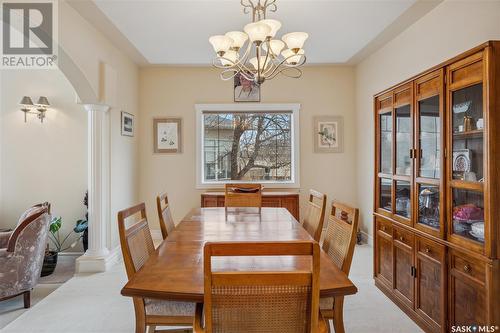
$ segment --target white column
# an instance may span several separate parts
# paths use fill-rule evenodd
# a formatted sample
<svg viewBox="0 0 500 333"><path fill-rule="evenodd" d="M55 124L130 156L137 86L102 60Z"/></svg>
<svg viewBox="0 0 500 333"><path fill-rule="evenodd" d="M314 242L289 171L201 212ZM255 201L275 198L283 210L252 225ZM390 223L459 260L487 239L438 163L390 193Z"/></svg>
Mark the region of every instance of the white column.
<svg viewBox="0 0 500 333"><path fill-rule="evenodd" d="M107 112L110 107L106 105L86 104L83 106L88 113L88 189L89 193L88 200L89 205L88 209L89 227L89 247L85 254L77 259L76 264L76 272L99 272L104 271L109 267L116 257L116 253L110 253L106 243L109 220L109 162L110 158L109 153L109 132L107 118Z"/></svg>

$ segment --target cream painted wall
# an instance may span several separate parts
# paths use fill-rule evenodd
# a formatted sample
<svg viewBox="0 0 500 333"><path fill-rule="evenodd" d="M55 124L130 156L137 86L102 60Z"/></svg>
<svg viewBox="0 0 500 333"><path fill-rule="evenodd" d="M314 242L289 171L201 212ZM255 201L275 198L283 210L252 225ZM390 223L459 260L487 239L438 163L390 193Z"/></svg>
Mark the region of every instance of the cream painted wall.
<svg viewBox="0 0 500 333"><path fill-rule="evenodd" d="M191 209L200 206L200 190L195 189L196 180L195 147L195 112L194 105L198 103L233 103L232 83L220 80L218 70L206 67L151 67L141 69L139 87L141 123L140 128L140 200L146 202L148 210L148 217L157 228L157 218L155 196L162 191L168 191L174 218L177 222ZM298 80L283 77L264 83L262 90L262 103L299 103L303 106L300 111L300 160L301 203L305 202L308 189L312 188L327 193L329 202L334 198L351 204L355 204L355 158L354 73L352 67L321 66L323 67L306 67L302 78ZM344 153L332 154L313 154L312 118L316 115L344 115ZM183 153L170 155L153 155L153 129L152 125L154 117L183 117Z"/></svg>
<svg viewBox="0 0 500 333"><path fill-rule="evenodd" d="M7 70L2 72L1 80L0 129L1 154L0 161L0 192L4 194L0 201L0 227L14 228L22 212L35 203L46 201L52 202L52 214L63 217L62 237L72 230L76 221L84 217L86 209L83 205L83 197L87 187L87 115L82 106L76 104L74 89L59 70ZM24 118L18 104L23 95L31 96L34 101L40 96L46 96L52 105L43 124L33 115L28 115L28 122L24 123ZM71 251L83 251L81 243ZM71 238L66 245L73 243Z"/></svg>
<svg viewBox="0 0 500 333"><path fill-rule="evenodd" d="M59 4L59 44L83 74L93 89L96 96L100 96L100 62L110 65L117 74L116 95L116 103L109 112L110 138L110 211L108 230L108 239L107 244L110 249L116 248L119 244L116 215L118 211L137 203L139 190L138 183L138 160L139 139L137 134L133 137L121 136L120 129L121 118L120 114L122 110L134 114L136 122L139 123L138 102L138 66L117 48L95 28L70 6L66 1L62 0ZM106 99L104 103L110 103Z"/></svg>
<svg viewBox="0 0 500 333"><path fill-rule="evenodd" d="M475 46L492 39L500 39L500 1L453 1L447 0L441 4L361 63L356 68L356 118L357 186L357 201L361 211L362 230L372 235L373 189L374 132L373 127L373 95L393 85Z"/></svg>

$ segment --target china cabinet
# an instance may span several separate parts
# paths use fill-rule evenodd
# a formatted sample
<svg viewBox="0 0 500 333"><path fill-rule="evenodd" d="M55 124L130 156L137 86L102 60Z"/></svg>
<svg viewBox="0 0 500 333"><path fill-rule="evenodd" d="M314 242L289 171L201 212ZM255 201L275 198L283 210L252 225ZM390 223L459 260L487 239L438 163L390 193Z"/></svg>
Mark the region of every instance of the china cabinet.
<svg viewBox="0 0 500 333"><path fill-rule="evenodd" d="M500 191L500 81L500 42L490 41L376 95L374 99L375 125L374 240L375 244L374 267L375 284L427 332L450 332L454 326L473 325L500 326Z"/></svg>

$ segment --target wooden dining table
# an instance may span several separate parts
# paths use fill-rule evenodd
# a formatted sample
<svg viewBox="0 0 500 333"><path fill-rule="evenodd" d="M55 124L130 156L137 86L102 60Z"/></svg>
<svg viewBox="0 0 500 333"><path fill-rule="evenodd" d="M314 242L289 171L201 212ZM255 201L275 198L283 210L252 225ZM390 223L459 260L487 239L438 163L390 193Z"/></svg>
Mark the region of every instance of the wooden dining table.
<svg viewBox="0 0 500 333"><path fill-rule="evenodd" d="M203 302L204 296L203 248L206 242L242 242L241 246L246 246L243 242L312 240L312 238L294 217L284 208L225 208L195 208L188 213L169 236L159 245L155 252L121 290L121 294L125 296L185 301ZM213 271L221 270L244 271L278 271L299 270L311 266L310 258L302 256L265 256L263 257L221 257L212 259ZM321 251L320 264L320 297L353 295L357 292L357 288L340 269L336 266L325 252Z"/></svg>

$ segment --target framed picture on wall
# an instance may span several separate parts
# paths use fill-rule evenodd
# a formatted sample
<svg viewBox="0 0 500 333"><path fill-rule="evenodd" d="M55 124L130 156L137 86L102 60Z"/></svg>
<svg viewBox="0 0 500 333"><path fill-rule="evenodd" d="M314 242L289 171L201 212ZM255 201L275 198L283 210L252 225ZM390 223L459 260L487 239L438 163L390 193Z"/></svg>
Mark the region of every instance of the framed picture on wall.
<svg viewBox="0 0 500 333"><path fill-rule="evenodd" d="M314 127L313 131L314 137L314 153L339 153L343 152L343 117L339 116L316 116L313 121Z"/></svg>
<svg viewBox="0 0 500 333"><path fill-rule="evenodd" d="M234 102L260 102L261 97L260 96L260 85L251 80L247 80L243 75L237 74L234 78Z"/></svg>
<svg viewBox="0 0 500 333"><path fill-rule="evenodd" d="M121 135L124 136L128 136L133 137L134 135L134 125L135 127L134 119L134 115L131 114L123 111L121 111Z"/></svg>
<svg viewBox="0 0 500 333"><path fill-rule="evenodd" d="M155 118L153 121L154 131L154 152L159 154L164 153L182 153L182 131L182 118Z"/></svg>

